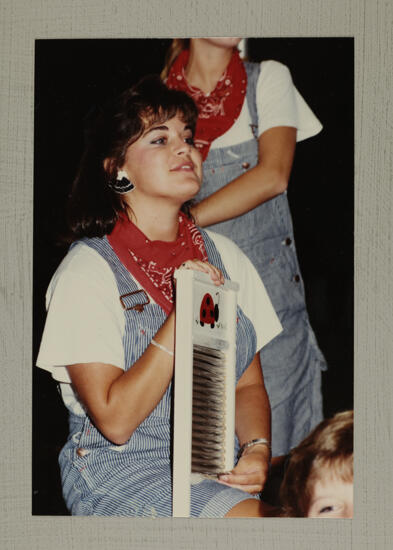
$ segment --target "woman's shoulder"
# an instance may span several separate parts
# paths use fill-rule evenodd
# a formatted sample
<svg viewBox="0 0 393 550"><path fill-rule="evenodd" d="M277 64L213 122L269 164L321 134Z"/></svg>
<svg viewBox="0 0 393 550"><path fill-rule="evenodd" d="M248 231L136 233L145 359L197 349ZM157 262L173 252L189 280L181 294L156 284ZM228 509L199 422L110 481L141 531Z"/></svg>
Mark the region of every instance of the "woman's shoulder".
<svg viewBox="0 0 393 550"><path fill-rule="evenodd" d="M273 59L269 59L258 62L245 61L244 63L247 69L257 71L264 76L271 76L283 74L290 74L289 68L283 63L279 61Z"/></svg>
<svg viewBox="0 0 393 550"><path fill-rule="evenodd" d="M210 230L205 230L207 234L213 242L217 249L220 255L224 265L230 277L235 280L244 277L244 273L254 268L248 258L238 245L229 238L221 234L216 233Z"/></svg>
<svg viewBox="0 0 393 550"><path fill-rule="evenodd" d="M205 231L212 240L221 256L224 265L231 279L240 283L243 282L245 286L251 288L255 285L263 285L260 277L255 267L249 258L237 244L227 237L209 230Z"/></svg>
<svg viewBox="0 0 393 550"><path fill-rule="evenodd" d="M57 286L66 284L71 285L78 283L83 285L83 281L90 286L99 278L101 282L109 281L112 275L109 265L102 256L85 242L81 241L76 241L61 262L54 274L50 282L48 289L48 294L51 295Z"/></svg>
<svg viewBox="0 0 393 550"><path fill-rule="evenodd" d="M265 60L260 63L260 72L259 79L262 80L272 79L279 78L291 78L291 74L289 68L284 64L276 60L269 59L271 60Z"/></svg>
<svg viewBox="0 0 393 550"><path fill-rule="evenodd" d="M214 243L216 247L220 253L224 252L225 253L232 253L238 255L245 255L235 242L226 236L207 229L203 229L206 233Z"/></svg>
<svg viewBox="0 0 393 550"><path fill-rule="evenodd" d="M87 244L87 242L81 241L76 241L70 248L60 264L55 274L59 275L67 272L82 275L91 272L98 265L102 265L106 263L103 257L94 249Z"/></svg>
<svg viewBox="0 0 393 550"><path fill-rule="evenodd" d="M249 63L248 75L256 88L257 97L262 101L276 96L278 90L286 90L293 87L293 83L291 74L289 68L281 62L271 59L255 63ZM255 73L256 70L258 70L258 74Z"/></svg>

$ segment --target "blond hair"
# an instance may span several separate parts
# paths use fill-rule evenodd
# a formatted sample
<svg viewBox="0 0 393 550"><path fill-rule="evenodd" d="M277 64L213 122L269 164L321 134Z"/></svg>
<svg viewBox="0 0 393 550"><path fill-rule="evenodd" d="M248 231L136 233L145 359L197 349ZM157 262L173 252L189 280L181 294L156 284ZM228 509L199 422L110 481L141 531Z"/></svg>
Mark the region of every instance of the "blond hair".
<svg viewBox="0 0 393 550"><path fill-rule="evenodd" d="M283 508L283 515L289 517L305 517L308 511L315 483L328 470L332 476L346 482L353 482L353 410L337 413L333 418L322 421L290 454L289 463L280 490L280 498Z"/></svg>
<svg viewBox="0 0 393 550"><path fill-rule="evenodd" d="M164 66L160 74L161 79L164 81L168 76L171 68L175 60L178 56L183 50L189 49L190 45L190 38L176 38L172 40L165 57ZM243 61L247 60L247 56L242 57ZM234 50L238 49L235 46Z"/></svg>
<svg viewBox="0 0 393 550"><path fill-rule="evenodd" d="M180 53L184 50L189 48L190 41L189 37L188 39L182 39L177 38L172 40L171 45L170 45L166 54L165 59L164 67L160 74L161 79L164 80L166 79L169 73L171 67L173 63Z"/></svg>

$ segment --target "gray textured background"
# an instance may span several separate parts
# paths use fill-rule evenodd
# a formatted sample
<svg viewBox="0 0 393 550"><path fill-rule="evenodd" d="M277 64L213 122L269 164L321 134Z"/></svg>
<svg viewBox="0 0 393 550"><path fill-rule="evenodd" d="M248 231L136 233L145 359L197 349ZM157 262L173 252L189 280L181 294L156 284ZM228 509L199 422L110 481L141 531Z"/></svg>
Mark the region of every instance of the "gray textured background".
<svg viewBox="0 0 393 550"><path fill-rule="evenodd" d="M0 456L1 472L0 547L6 549L154 549L280 549L387 549L392 547L392 516L393 486L391 462L392 448L392 397L393 379L390 358L393 354L392 259L392 199L390 189L392 170L392 49L393 4L391 0L215 0L193 1L165 0L83 0L0 0L0 65L1 83L0 106L0 181L1 189L0 212L2 261L0 266L1 312L0 354L2 375L0 409L4 427ZM32 517L31 512L31 341L32 279L34 42L35 38L88 38L170 37L183 36L234 35L239 36L355 36L355 106L356 140L355 163L356 182L355 213L356 240L355 297L355 407L356 411L355 464L355 520L292 520L288 519L238 520L153 520L118 518Z"/></svg>

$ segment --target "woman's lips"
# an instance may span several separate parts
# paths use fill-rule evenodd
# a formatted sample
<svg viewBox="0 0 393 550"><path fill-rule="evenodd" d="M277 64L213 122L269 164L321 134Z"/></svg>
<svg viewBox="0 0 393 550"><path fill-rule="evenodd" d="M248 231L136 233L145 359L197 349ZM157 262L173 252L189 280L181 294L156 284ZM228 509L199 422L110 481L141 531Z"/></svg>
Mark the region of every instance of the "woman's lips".
<svg viewBox="0 0 393 550"><path fill-rule="evenodd" d="M194 167L193 163L189 162L185 162L173 168L171 171L194 171Z"/></svg>

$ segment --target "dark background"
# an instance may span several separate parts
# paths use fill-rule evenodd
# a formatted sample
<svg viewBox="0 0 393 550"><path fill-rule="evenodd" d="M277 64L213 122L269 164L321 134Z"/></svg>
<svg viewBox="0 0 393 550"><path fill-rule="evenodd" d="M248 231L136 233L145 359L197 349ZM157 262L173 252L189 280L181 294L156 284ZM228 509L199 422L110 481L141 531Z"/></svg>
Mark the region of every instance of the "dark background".
<svg viewBox="0 0 393 550"><path fill-rule="evenodd" d="M319 343L330 368L323 376L324 411L326 416L353 407L353 205L354 201L353 166L353 38L270 38L248 40L248 58L253 61L275 59L287 65L297 88L324 126L323 131L314 137L298 144L288 192L293 218L298 256L305 283L309 315ZM45 319L45 291L52 275L67 249L57 242L64 228L64 204L84 145L84 124L102 104L146 74L160 72L170 39L75 39L69 40L37 40L35 47L35 156L34 179L34 234L33 357L35 363ZM62 501L57 456L67 437L67 414L50 373L33 368L33 515L65 515L67 511Z"/></svg>

